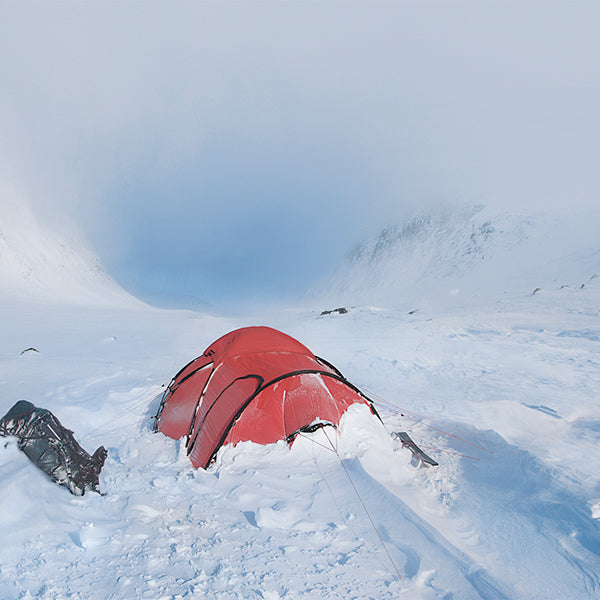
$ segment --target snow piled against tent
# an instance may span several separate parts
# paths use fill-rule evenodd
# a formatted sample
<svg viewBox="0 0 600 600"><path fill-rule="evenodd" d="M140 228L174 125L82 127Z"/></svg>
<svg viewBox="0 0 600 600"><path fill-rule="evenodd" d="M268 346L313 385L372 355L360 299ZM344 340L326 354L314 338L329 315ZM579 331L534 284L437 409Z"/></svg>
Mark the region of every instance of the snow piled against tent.
<svg viewBox="0 0 600 600"><path fill-rule="evenodd" d="M381 599L595 599L600 591L600 424L597 416L600 384L600 265L596 252L568 254L548 266L543 282L520 271L518 286L501 271L506 287L462 302L440 302L448 280L441 276L437 294L428 298L425 287L392 303L348 303L346 313L320 314L333 306L321 300L268 313L225 318L184 311L164 311L125 302L113 307L1 302L0 309L4 330L0 340L0 413L22 398L53 411L88 451L103 443L109 453L101 478L102 495L76 497L45 479L9 439L0 448L3 509L0 518L0 597L8 599L119 598L320 599L324 598ZM227 331L260 323L285 331L328 360L376 401L384 425L358 405L346 414L337 433L328 427L297 439L291 449L281 442L267 447L246 443L223 448L208 471L192 469L182 442L152 433L152 418L165 385L179 368ZM387 434L404 430L440 465L427 469ZM548 233L533 223L529 240ZM461 281L476 288L476 276L464 274Z"/></svg>

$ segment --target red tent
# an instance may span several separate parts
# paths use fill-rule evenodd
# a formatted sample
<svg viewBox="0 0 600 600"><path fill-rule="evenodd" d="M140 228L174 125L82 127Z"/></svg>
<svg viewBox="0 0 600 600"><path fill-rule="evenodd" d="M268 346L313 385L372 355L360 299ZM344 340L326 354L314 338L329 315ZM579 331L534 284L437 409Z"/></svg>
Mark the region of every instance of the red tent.
<svg viewBox="0 0 600 600"><path fill-rule="evenodd" d="M175 440L187 435L187 452L194 467L206 468L223 444L250 441L267 444L283 439L291 442L298 433L326 425L337 425L342 415L351 404L358 403L366 404L376 414L372 401L346 380L335 367L311 353L306 347L290 336L269 327L247 327L229 333L217 340L200 356L184 367L172 380L163 396L156 420L156 429Z"/></svg>

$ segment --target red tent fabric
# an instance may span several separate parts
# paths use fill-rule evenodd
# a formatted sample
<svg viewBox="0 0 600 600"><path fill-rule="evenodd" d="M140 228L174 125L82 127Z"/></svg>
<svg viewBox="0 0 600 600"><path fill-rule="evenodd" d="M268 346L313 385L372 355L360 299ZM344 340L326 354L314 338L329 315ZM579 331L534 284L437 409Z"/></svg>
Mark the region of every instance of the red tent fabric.
<svg viewBox="0 0 600 600"><path fill-rule="evenodd" d="M352 403L365 403L376 414L372 401L346 380L336 368L314 354L294 338L269 327L247 327L230 332L216 341L199 357L190 362L173 378L164 395L156 418L156 430L176 440L187 435L187 452L194 467L207 467L223 444L245 441L267 444L283 439L291 442L299 432L327 424L337 425L342 415Z"/></svg>

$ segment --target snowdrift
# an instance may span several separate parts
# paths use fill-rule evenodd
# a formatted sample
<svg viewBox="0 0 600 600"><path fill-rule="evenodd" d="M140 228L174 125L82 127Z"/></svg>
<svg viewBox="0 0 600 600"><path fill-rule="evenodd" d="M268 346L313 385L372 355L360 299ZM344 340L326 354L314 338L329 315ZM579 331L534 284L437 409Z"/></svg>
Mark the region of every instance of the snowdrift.
<svg viewBox="0 0 600 600"><path fill-rule="evenodd" d="M600 424L598 418L600 379L600 283L597 245L585 230L598 222L565 223L563 244L552 234L557 221L530 221L501 215L488 225L481 212L460 221L439 215L413 229L396 228L364 250L339 278L355 301L369 281L389 305L352 305L348 311L321 315L324 300L251 318L294 335L319 355L327 357L374 401L384 424L373 418L368 406L354 403L342 416L336 437L328 427L299 437L290 449L284 441L264 446L248 441L222 447L207 470L193 470L183 443L152 432L152 424L165 386L180 366L226 332L249 325L248 319L102 305L102 284L80 305L0 303L0 414L20 398L38 401L74 430L83 449L104 445L109 452L99 480L104 495L75 497L37 471L12 439L0 448L0 482L3 492L0 534L0 596L8 600L76 598L160 598L175 600L208 597L224 600L368 599L469 600L596 600L600 587ZM425 469L388 432L405 430L440 466ZM61 272L60 261L50 261L24 289L50 290L59 299L51 269ZM468 288L471 302L451 303L446 298L464 298ZM38 242L45 248L57 248L42 235ZM69 262L69 280L78 279L76 268ZM25 271L7 269L21 282ZM398 268L409 269L399 284Z"/></svg>

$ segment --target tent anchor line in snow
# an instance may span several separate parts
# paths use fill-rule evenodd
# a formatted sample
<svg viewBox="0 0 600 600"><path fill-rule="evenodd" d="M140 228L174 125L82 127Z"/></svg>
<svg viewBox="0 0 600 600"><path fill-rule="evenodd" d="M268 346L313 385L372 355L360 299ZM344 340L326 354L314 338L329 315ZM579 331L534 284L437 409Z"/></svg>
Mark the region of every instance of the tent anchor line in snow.
<svg viewBox="0 0 600 600"><path fill-rule="evenodd" d="M269 327L245 327L231 332L218 339L200 356L189 363L177 373L165 391L155 418L155 430L175 439L187 438L187 452L194 468L205 468L210 465L222 445L249 441L267 445L282 440L292 443L297 436L330 426L336 429L346 409L355 404L366 405L377 419L381 420L371 400L343 376L332 364L318 357L292 337ZM329 440L397 575L401 578L400 572L375 525L366 505L335 447Z"/></svg>
<svg viewBox="0 0 600 600"><path fill-rule="evenodd" d="M285 440L291 443L298 434L331 425L337 427L344 412L353 404L365 404L378 419L379 417L372 400L344 378L334 366L314 354L294 338L269 327L247 327L230 332L216 341L200 356L189 363L176 374L164 393L156 416L154 429L174 439L187 438L187 453L194 467L205 468L211 463L222 445L249 441L264 444Z"/></svg>

